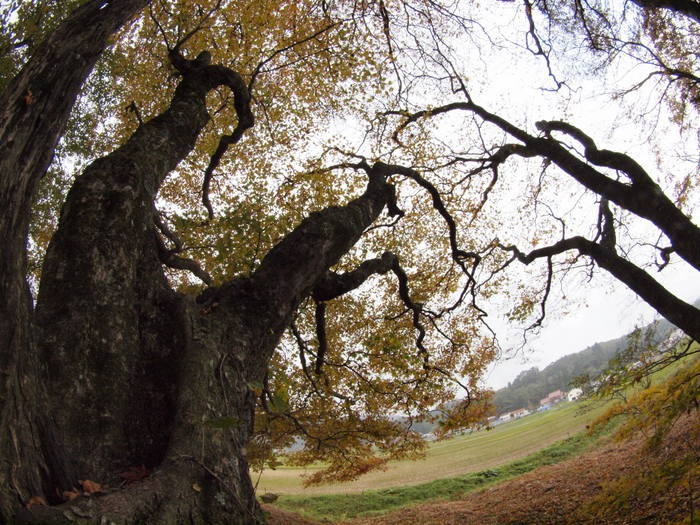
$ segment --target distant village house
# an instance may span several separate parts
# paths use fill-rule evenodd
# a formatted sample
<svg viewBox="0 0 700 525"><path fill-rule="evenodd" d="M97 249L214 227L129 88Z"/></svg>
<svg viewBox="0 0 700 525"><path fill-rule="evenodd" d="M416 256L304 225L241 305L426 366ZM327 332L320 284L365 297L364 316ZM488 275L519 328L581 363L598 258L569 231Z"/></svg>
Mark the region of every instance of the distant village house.
<svg viewBox="0 0 700 525"><path fill-rule="evenodd" d="M548 396L540 400L540 407L548 407L560 402L566 399L566 394L561 390L556 390L546 395Z"/></svg>
<svg viewBox="0 0 700 525"><path fill-rule="evenodd" d="M501 421L506 421L523 417L532 413L531 411L523 408L508 412L500 415L498 419Z"/></svg>

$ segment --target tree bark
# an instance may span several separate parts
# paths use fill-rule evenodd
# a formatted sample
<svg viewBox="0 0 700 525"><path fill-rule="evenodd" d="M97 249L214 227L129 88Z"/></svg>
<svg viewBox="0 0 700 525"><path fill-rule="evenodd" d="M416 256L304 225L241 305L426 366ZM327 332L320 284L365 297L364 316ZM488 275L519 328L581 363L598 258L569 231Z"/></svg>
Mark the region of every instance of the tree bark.
<svg viewBox="0 0 700 525"><path fill-rule="evenodd" d="M0 255L0 350L0 368L2 372L0 388L0 515L6 516L22 501L42 491L45 469L39 436L43 433L44 426L36 416L36 407L43 404L42 392L37 380L37 362L31 335L31 298L26 280L26 243L32 202L37 183L45 173L81 86L108 42L109 37L147 4L149 0L93 1L88 2L75 12L46 39L23 69L10 83L0 97L0 235L3 245Z"/></svg>
<svg viewBox="0 0 700 525"><path fill-rule="evenodd" d="M138 381L149 374L144 368L162 353L172 355L182 351L184 334L169 330L161 333L162 327L180 323L169 314L178 300L169 289L160 268L153 217L154 200L162 180L192 148L199 132L208 120L204 98L210 89L222 83L222 67L189 73L181 82L167 111L140 127L129 141L113 153L92 163L71 189L62 210L58 229L48 248L44 264L36 316L39 349L49 396L50 412L56 423L58 441L65 447L69 463L60 477L75 480L89 475L105 479L118 468L150 462L148 454L131 457L129 441L134 439L125 416L137 402L143 414L128 419L137 426L149 420L151 398L169 390L176 381L166 373L170 365L160 371L165 384L150 385L144 392ZM168 421L150 420L165 430ZM161 450L164 444L157 439L150 446ZM172 395L165 395L162 402L168 403ZM122 395L122 388L136 398ZM51 470L62 472L57 464Z"/></svg>

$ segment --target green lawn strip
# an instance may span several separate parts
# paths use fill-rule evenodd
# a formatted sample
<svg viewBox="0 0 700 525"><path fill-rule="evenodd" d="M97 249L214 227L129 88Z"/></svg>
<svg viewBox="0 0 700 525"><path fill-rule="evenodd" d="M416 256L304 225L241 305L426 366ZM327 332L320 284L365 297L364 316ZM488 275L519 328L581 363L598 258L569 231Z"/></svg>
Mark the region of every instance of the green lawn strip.
<svg viewBox="0 0 700 525"><path fill-rule="evenodd" d="M308 496L281 496L274 504L280 507L318 520L329 520L334 521L359 517L368 517L431 500L445 500L459 497L469 492L512 478L540 467L557 463L584 452L603 434L607 434L610 430L606 428L592 435L587 432L582 432L525 457L507 464L478 472L450 478L440 479L423 484L378 490L368 490L361 493Z"/></svg>

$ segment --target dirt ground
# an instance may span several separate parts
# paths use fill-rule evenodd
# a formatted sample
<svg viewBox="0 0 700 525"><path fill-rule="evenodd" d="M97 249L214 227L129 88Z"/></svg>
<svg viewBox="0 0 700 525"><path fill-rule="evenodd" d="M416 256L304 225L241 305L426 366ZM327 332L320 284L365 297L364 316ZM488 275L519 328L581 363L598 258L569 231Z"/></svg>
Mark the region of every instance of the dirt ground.
<svg viewBox="0 0 700 525"><path fill-rule="evenodd" d="M694 514L693 524L700 523L700 480L697 475L700 458L700 422L696 417L687 419L677 426L657 454L649 454L641 437L618 443L611 442L585 454L559 464L541 468L482 491L467 494L461 499L443 502L422 504L392 512L379 517L346 521L341 525L478 525L560 525L587 524L606 525L691 523L690 516ZM592 498L599 497L605 488L626 476L633 480L642 478L663 461L667 463L681 457L690 457L696 464L695 474L688 475L672 490L657 487L650 490L632 490L623 498L591 508L588 504ZM266 505L270 525L313 525L317 522ZM645 487L656 483L646 483Z"/></svg>

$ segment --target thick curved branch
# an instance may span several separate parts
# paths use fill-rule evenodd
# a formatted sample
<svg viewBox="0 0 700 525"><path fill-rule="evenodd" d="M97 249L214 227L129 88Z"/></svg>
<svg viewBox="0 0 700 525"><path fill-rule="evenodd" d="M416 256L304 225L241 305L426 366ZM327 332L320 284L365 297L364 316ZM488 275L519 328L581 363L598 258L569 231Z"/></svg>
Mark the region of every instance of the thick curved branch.
<svg viewBox="0 0 700 525"><path fill-rule="evenodd" d="M238 120L238 124L231 134L222 136L216 149L212 155L204 175L202 189L202 202L208 213L209 220L213 219L213 209L209 197L211 180L216 169L230 146L239 142L246 131L254 125L254 116L250 107L252 90L255 82L263 67L280 55L298 46L315 39L333 28L338 24L332 23L322 28L310 35L293 43L275 50L269 57L259 63L251 75L249 82L245 83L241 75L235 73L227 85L234 94L234 106Z"/></svg>
<svg viewBox="0 0 700 525"><path fill-rule="evenodd" d="M191 259L178 256L176 252L167 248L158 234L156 233L155 237L157 246L158 256L162 264L174 269L187 270L197 277L203 282L208 285L213 285L213 278L195 261Z"/></svg>
<svg viewBox="0 0 700 525"><path fill-rule="evenodd" d="M420 320L420 316L422 312L422 305L412 301L408 286L408 277L399 262L398 257L390 252L385 252L381 258L364 261L356 270L342 274L338 274L330 272L324 275L314 290L313 295L317 301L316 318L317 333L319 337L319 358L317 358L317 374L320 360L320 349L324 347L325 339L321 337L325 328L325 321L318 318L324 316L325 309L322 309L323 301L336 298L355 289L365 282L373 274L384 274L390 271L396 275L399 285L399 295L406 308L412 312L412 324L417 332L416 345L424 361L424 369L429 367L428 359L429 355L423 343L426 333L425 329Z"/></svg>
<svg viewBox="0 0 700 525"><path fill-rule="evenodd" d="M213 219L213 209L209 197L210 185L214 170L217 168L228 147L239 142L247 129L251 128L254 124L254 117L250 105L250 96L244 81L239 74L233 72L227 85L234 92L234 105L238 120L237 126L230 135L225 135L220 138L220 141L205 171L202 188L202 201L208 212L209 219Z"/></svg>
<svg viewBox="0 0 700 525"><path fill-rule="evenodd" d="M655 184L646 171L633 159L625 154L609 150L599 150L592 138L576 127L568 123L560 121L540 121L536 123L536 127L548 136L554 131L558 131L566 134L573 138L584 146L584 157L591 163L595 165L621 171L626 174L633 184L644 186L651 186Z"/></svg>
<svg viewBox="0 0 700 525"><path fill-rule="evenodd" d="M380 257L362 262L355 270L340 274L330 271L323 275L316 284L312 294L313 298L317 301L326 301L334 299L359 287L371 276L377 274L384 274L390 271L396 257L388 251Z"/></svg>
<svg viewBox="0 0 700 525"><path fill-rule="evenodd" d="M541 147L536 148L541 155L552 160L568 174L588 188L622 207L655 224L670 240L675 251L691 265L700 271L700 230L664 193L643 168L633 159L627 155L609 150L599 150L591 138L574 126L559 121L537 122L537 127L545 132L558 131L565 133L581 143L584 147L584 157L592 164L621 172L629 177L631 184L622 184L607 177L567 151L550 137Z"/></svg>
<svg viewBox="0 0 700 525"><path fill-rule="evenodd" d="M357 288L371 276L377 274L385 274L391 271L396 275L399 285L399 295L403 303L412 314L412 323L417 333L416 340L416 345L424 362L424 370L430 368L429 361L429 354L423 343L426 333L425 328L420 319L422 312L422 304L412 301L408 285L408 277L400 264L397 256L390 252L385 252L382 257L365 261L355 270L341 274L329 272L322 277L313 292L313 297L317 301L316 316L316 325L319 344L319 355L316 362L316 372L319 373L319 367L322 362L321 349L326 350L325 331L325 309L323 301L334 299Z"/></svg>
<svg viewBox="0 0 700 525"><path fill-rule="evenodd" d="M315 321L319 348L315 368L316 374L320 374L327 348L327 343L325 335L325 305L323 301L332 300L361 286L370 276L378 274L385 274L391 271L397 278L399 286L399 296L406 309L401 315L410 310L412 324L417 334L415 343L423 362L423 367L425 371L433 370L447 377L466 390L468 389L454 377L442 369L431 364L429 352L424 344L426 330L421 320L423 313L423 304L412 301L410 294L407 275L401 266L398 257L390 252L385 252L382 257L364 261L355 270L341 274L329 271L320 279L313 291L312 295L316 303ZM300 343L300 336L294 335ZM305 359L301 364L305 368Z"/></svg>
<svg viewBox="0 0 700 525"><path fill-rule="evenodd" d="M574 126L558 121L538 122L537 126L546 134L537 138L469 100L414 113L400 112L391 113L403 116L403 120L398 127L396 133L417 120L452 111L467 111L494 125L524 143L521 150L514 151L515 155L527 150L527 156L538 155L555 164L563 171L585 187L623 208L653 223L669 238L676 253L694 267L700 271L700 229L666 196L658 185L635 160L624 154L607 150L599 150L591 138ZM560 131L584 145L584 160L572 153L557 140L550 136L551 131ZM593 166L600 166L621 172L629 177L629 184L614 180L598 170Z"/></svg>
<svg viewBox="0 0 700 525"><path fill-rule="evenodd" d="M202 202L207 210L209 219L213 219L213 209L209 197L211 179L214 171L218 166L229 146L233 145L239 142L246 130L254 126L254 117L250 105L250 96L244 81L239 74L232 72L231 78L227 85L234 92L234 105L238 120L237 126L230 135L225 135L221 137L218 145L205 171L202 188Z"/></svg>
<svg viewBox="0 0 700 525"><path fill-rule="evenodd" d="M299 305L311 295L317 283L352 247L360 238L365 230L377 219L392 197L393 189L386 179L396 170L394 166L378 162L371 166L364 161L353 167L367 172L368 180L365 192L343 206L331 206L308 216L267 253L257 270L249 278L230 281L219 287L209 289L198 298L198 302L217 303L219 311L228 312L236 310L241 296L245 296L247 301L255 301L256 307L238 315L246 318L248 323L262 330L261 338L272 342L265 346L267 355L250 354L248 364L253 371L265 365L282 333L288 328Z"/></svg>
<svg viewBox="0 0 700 525"><path fill-rule="evenodd" d="M499 245L500 248L513 254L516 259L527 265L540 258L549 258L568 251L574 250L593 259L597 265L606 270L617 279L625 284L638 295L667 319L695 340L700 340L700 310L679 299L667 290L645 271L621 256L599 244L579 236L562 240L552 245L534 250L526 254L520 251L517 247Z"/></svg>
<svg viewBox="0 0 700 525"><path fill-rule="evenodd" d="M453 305L442 310L443 313L456 309L463 301L469 291L472 295L472 306L480 312L484 324L488 327L484 319L487 313L477 306L475 296L476 279L474 275L482 258L479 253L466 251L459 247L457 236L457 225L444 203L441 195L435 186L414 169L402 166L377 163L374 167L381 167L387 174L400 175L412 180L428 192L431 197L433 206L443 219L448 227L448 236L452 259L460 268L467 278L466 282L461 293ZM523 155L529 154L520 145L514 144L504 146L494 153L490 161L494 169L510 155L519 153ZM387 207L390 215L403 215L402 211L395 206L395 190L390 185L387 200ZM354 166L358 168L367 169L367 162L363 161ZM436 114L433 112L420 112L422 116ZM454 109L454 105L450 105L448 111ZM438 113L445 108L438 108ZM405 117L407 113L399 113ZM409 120L414 116L407 116ZM418 116L413 121L422 117ZM386 114L397 114L390 112Z"/></svg>
<svg viewBox="0 0 700 525"><path fill-rule="evenodd" d="M403 282L400 277L400 282L405 289L401 299L406 303L405 297L409 299L407 305L411 304L408 295L405 275L398 264L397 256L389 252L385 252L382 257L364 261L355 270L341 274L329 271L320 278L311 294L316 302L315 322L318 345L318 352L315 367L315 373L320 375L327 349L327 343L325 327L325 302L336 298L358 288L371 276L377 274L384 274L390 271L396 272L397 267L403 277ZM420 337L421 342L425 332L419 324L422 331Z"/></svg>
<svg viewBox="0 0 700 525"><path fill-rule="evenodd" d="M275 292L304 296L310 293L322 277L359 239L363 233L376 219L393 198L395 189L386 179L404 168L379 162L371 165L363 161L352 167L366 172L368 176L368 183L364 193L344 206L331 206L318 212L314 212L305 219L266 255L253 277Z"/></svg>
<svg viewBox="0 0 700 525"><path fill-rule="evenodd" d="M242 76L236 71L220 66L210 66L211 56L209 52L203 51L193 60L187 60L181 54L178 45L169 54L170 61L177 70L184 75L196 71L207 71L216 76L220 80L217 85L229 87L234 96L234 107L238 121L236 126L231 134L222 136L216 150L212 155L204 174L202 188L202 202L207 210L209 219L213 219L213 209L209 197L210 186L213 173L219 164L228 147L239 142L247 130L253 127L255 120L250 106L251 98L247 85Z"/></svg>

